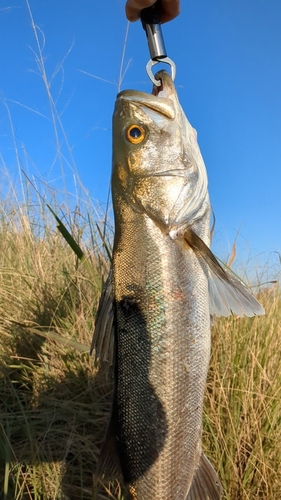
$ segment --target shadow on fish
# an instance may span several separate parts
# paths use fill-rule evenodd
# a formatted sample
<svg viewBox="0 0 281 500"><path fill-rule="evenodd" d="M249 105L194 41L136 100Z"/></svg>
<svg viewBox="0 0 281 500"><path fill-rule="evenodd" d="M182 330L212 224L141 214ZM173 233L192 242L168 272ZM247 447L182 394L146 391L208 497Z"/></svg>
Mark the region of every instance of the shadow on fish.
<svg viewBox="0 0 281 500"><path fill-rule="evenodd" d="M97 360L114 367L114 398L111 416L96 475L121 473L128 490L128 498L135 500L220 500L222 489L216 473L202 451L202 423L203 401L210 354L210 327L213 316L227 316L231 314L250 316L264 314L263 308L246 287L229 269L220 264L210 250L210 206L206 168L199 149L196 132L189 123L180 105L172 79L164 70L156 75L162 86L154 87L152 95L128 89L117 95L113 120L113 155L112 192L115 221L115 231L112 268L100 301L92 345Z"/></svg>

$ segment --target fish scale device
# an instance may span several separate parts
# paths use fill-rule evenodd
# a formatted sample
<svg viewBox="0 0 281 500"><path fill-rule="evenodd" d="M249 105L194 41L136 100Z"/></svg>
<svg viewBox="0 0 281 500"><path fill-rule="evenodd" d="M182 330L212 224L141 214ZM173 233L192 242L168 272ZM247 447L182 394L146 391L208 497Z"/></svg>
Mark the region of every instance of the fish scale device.
<svg viewBox="0 0 281 500"><path fill-rule="evenodd" d="M172 79L174 82L176 74L176 66L174 62L167 55L162 32L160 21L160 13L159 2L157 2L150 7L146 8L141 11L141 20L142 24L147 36L148 45L151 58L147 64L146 67L147 74L154 85L158 86L162 85L160 81L155 79L154 75L152 71L152 67L160 62L168 64L171 68L171 73Z"/></svg>

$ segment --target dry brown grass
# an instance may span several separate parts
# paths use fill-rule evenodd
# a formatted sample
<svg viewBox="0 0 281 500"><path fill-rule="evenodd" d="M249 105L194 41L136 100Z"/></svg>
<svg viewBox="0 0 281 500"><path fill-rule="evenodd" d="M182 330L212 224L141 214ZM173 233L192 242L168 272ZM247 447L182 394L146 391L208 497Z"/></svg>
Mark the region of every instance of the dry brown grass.
<svg viewBox="0 0 281 500"><path fill-rule="evenodd" d="M89 354L89 346L94 324L94 319L100 290L95 282L89 278L83 266L55 228L52 217L36 208L25 207L5 202L2 207L0 221L0 437L0 497L6 500L25 499L59 499L92 498L92 474L96 464L99 445L102 439L109 405L110 388L99 381ZM69 214L72 224L72 232L87 252L94 273L102 279L108 268L100 241L93 226L89 243L86 227L82 227L82 218ZM35 330L42 335L34 335ZM54 342L54 338L62 340Z"/></svg>
<svg viewBox="0 0 281 500"><path fill-rule="evenodd" d="M241 319L232 317L215 321L212 334L212 354L207 387L204 421L204 439L206 449L220 474L225 490L227 500L276 499L280 496L281 486L281 376L280 370L281 348L281 303L280 290L277 284L259 294L267 314L263 317Z"/></svg>

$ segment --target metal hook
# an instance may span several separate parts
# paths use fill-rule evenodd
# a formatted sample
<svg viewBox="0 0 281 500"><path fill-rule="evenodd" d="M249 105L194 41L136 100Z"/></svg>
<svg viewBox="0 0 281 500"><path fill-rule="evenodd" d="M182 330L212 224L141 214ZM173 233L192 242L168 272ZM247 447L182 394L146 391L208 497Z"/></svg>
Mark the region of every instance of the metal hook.
<svg viewBox="0 0 281 500"><path fill-rule="evenodd" d="M152 72L152 67L159 62L162 62L171 65L171 75L173 80L175 79L176 71L176 65L167 55L163 37L160 22L159 9L159 5L157 1L155 4L141 11L141 19L143 27L146 33L148 42L149 50L151 58L149 62L147 63L146 68L147 73L154 85L158 86L162 85L160 81L156 80Z"/></svg>
<svg viewBox="0 0 281 500"><path fill-rule="evenodd" d="M176 66L174 62L168 57L163 58L158 60L154 60L150 59L147 64L146 67L147 74L154 85L158 86L162 85L160 80L156 80L152 71L152 67L160 62L165 63L170 65L171 69L171 76L173 81L175 80L176 72Z"/></svg>

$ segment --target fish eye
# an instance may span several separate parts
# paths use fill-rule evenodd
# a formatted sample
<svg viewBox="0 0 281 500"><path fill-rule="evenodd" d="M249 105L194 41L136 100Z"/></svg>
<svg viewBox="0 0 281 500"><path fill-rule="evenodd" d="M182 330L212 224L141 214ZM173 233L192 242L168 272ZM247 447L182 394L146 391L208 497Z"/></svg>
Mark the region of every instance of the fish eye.
<svg viewBox="0 0 281 500"><path fill-rule="evenodd" d="M125 132L125 136L128 141L134 144L140 144L144 140L146 133L145 134L145 129L141 126L137 124L133 124L128 127Z"/></svg>

